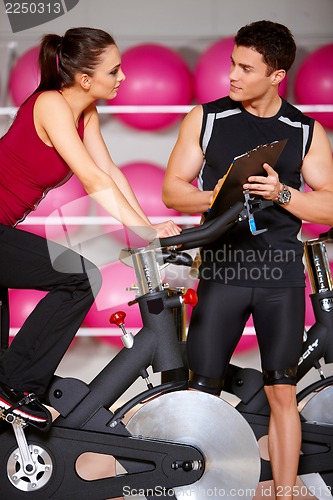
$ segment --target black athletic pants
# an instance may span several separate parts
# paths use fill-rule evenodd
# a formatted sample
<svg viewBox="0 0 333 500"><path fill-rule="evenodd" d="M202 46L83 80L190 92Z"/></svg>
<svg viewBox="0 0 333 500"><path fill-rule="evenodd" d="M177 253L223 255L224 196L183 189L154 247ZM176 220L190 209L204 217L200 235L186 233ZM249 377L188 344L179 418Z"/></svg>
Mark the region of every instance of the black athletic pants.
<svg viewBox="0 0 333 500"><path fill-rule="evenodd" d="M8 288L19 289L36 289L49 292L39 303L27 319L0 360L0 381L20 391L30 391L40 395L45 393L55 371L91 306L101 286L101 276L97 267L73 251L36 235L0 224L0 297L6 301ZM4 303L2 323L2 327L6 328L9 322L6 305Z"/></svg>

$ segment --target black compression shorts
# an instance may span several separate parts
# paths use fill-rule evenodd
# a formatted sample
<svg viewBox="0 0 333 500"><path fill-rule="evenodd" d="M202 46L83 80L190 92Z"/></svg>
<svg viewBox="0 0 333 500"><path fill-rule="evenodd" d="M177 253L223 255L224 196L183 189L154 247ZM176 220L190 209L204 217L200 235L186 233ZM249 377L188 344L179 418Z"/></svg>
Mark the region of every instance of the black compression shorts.
<svg viewBox="0 0 333 500"><path fill-rule="evenodd" d="M257 288L226 285L201 279L198 289L199 302L192 312L187 342L189 367L192 374L190 386L217 395L222 389L227 365L239 341L248 318L252 314L260 351L261 361L265 385L281 384L280 383L296 385L296 371L301 352L304 329L305 299L304 288Z"/></svg>

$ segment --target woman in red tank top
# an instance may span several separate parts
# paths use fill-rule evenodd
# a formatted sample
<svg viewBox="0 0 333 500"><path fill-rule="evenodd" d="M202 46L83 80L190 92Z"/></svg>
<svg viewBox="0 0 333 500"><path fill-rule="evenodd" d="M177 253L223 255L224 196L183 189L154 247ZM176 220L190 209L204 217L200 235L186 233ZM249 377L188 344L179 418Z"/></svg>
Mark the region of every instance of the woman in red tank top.
<svg viewBox="0 0 333 500"><path fill-rule="evenodd" d="M97 267L74 252L33 234L14 228L34 208L49 189L65 181L74 173L81 182L87 193L113 217L148 241L160 237L178 234L181 229L170 220L153 226L143 211L125 177L112 160L102 137L95 103L98 99L113 100L125 78L121 68L121 58L116 44L111 35L101 30L90 28L75 28L67 31L64 36L50 34L43 37L40 50L41 81L33 95L22 105L12 126L0 142L0 194L2 201L0 209L0 299L3 303L1 323L3 328L8 329L9 321L7 298L9 288L37 289L49 292L27 319L9 347L3 351L0 361L0 408L5 412L13 412L38 427L47 429L52 418L38 398L44 394L57 367L92 304L101 284L101 277ZM23 397L33 393L31 402ZM53 263L49 255L58 257Z"/></svg>

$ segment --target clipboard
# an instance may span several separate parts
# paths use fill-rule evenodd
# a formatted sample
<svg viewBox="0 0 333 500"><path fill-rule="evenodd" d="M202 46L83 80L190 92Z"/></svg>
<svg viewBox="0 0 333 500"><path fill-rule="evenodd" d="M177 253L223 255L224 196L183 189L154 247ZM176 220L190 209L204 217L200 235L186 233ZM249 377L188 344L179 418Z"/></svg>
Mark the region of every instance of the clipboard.
<svg viewBox="0 0 333 500"><path fill-rule="evenodd" d="M267 176L266 172L263 168L263 163L267 163L274 167L284 148L288 140L286 139L258 146L254 149L240 156L235 157L226 174L223 182L210 207L205 215L205 221L210 220L222 214L238 201L243 201L244 197L242 185L246 183L249 176L258 175L262 175Z"/></svg>

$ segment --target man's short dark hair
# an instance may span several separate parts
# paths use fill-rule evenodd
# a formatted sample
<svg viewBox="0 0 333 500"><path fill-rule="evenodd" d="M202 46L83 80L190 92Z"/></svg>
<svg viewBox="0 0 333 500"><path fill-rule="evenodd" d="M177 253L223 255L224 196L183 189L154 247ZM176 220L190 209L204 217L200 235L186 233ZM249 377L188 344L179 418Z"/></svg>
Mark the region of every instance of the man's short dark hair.
<svg viewBox="0 0 333 500"><path fill-rule="evenodd" d="M269 73L281 69L288 71L293 63L295 58L296 50L296 45L292 34L288 28L281 24L265 20L260 20L247 25L239 29L234 39L236 46L242 46L249 47L254 49L263 56L264 61L267 65L269 69Z"/></svg>

